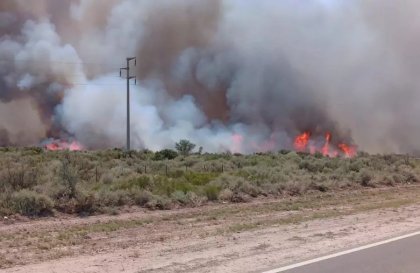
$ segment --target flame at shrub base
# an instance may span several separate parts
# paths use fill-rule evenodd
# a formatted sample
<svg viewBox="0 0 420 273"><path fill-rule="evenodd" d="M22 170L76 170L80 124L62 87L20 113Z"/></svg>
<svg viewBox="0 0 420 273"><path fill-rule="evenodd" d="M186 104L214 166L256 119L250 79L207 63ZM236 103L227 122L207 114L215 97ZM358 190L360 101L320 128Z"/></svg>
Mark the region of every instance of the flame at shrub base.
<svg viewBox="0 0 420 273"><path fill-rule="evenodd" d="M67 140L55 139L51 139L45 142L44 142L43 146L46 150L53 151L61 151L65 150L74 151L81 151L86 150L84 146L82 144L75 140Z"/></svg>
<svg viewBox="0 0 420 273"><path fill-rule="evenodd" d="M336 143L332 142L332 134L329 132L326 133L323 141L316 138L311 139L312 135L311 132L305 132L295 137L294 143L294 147L296 151L301 152L308 152L312 154L319 152L325 156L332 157L342 156L350 158L355 156L357 154L357 150L356 146L343 143Z"/></svg>

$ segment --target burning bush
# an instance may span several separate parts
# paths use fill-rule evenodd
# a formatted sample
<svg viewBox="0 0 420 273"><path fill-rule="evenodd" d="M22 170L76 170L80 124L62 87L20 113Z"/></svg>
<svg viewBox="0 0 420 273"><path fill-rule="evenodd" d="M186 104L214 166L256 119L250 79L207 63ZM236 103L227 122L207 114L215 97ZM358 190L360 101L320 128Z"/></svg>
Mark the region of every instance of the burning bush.
<svg viewBox="0 0 420 273"><path fill-rule="evenodd" d="M324 140L320 140L320 138L312 138L312 133L308 131L302 134L297 136L294 141L294 147L296 151L301 152L308 152L312 154L320 153L324 156L332 157L343 156L349 158L356 156L357 150L355 146L343 142L339 142L333 141L333 137L332 133L328 132L325 133Z"/></svg>

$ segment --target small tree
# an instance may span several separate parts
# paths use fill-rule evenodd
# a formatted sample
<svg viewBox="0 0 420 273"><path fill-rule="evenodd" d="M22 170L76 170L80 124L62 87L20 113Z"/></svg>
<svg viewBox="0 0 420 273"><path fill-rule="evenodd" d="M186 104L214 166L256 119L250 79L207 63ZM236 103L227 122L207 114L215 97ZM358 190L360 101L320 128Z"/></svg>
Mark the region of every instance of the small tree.
<svg viewBox="0 0 420 273"><path fill-rule="evenodd" d="M183 139L185 140L181 140L177 143L175 145L176 150L182 155L184 155L184 156L188 155L193 151L196 146L196 145L187 140Z"/></svg>

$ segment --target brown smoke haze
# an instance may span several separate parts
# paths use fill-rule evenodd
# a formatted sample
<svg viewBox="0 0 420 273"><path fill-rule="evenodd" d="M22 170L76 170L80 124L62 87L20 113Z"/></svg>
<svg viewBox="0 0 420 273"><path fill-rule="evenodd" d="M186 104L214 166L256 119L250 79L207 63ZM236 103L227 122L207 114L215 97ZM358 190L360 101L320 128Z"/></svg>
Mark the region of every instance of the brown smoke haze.
<svg viewBox="0 0 420 273"><path fill-rule="evenodd" d="M125 138L125 81L118 77L119 68L124 66L126 56L137 56L138 63L134 71L139 84L132 87L132 130L133 146L138 149L147 148L155 150L173 146L175 141L185 137L210 151L252 152L292 148L294 137L309 130L315 138L323 139L326 132L332 132L334 143L347 142L369 152L416 153L420 151L420 79L420 59L418 52L420 45L419 1L363 0L246 1L240 0L100 0L1 0L0 5L0 145L37 145L48 138L75 138L88 148L123 147Z"/></svg>

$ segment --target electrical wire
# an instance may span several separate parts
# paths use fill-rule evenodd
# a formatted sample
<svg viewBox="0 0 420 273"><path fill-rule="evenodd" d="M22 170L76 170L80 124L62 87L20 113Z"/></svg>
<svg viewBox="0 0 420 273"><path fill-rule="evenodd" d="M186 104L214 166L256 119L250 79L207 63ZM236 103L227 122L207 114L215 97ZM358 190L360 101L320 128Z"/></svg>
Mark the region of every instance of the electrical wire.
<svg viewBox="0 0 420 273"><path fill-rule="evenodd" d="M52 63L66 64L71 65L93 65L102 66L109 65L109 63L91 62L80 62L66 61L54 60L42 61L26 60L6 59L0 59L0 65L2 62L17 63L37 63L41 64ZM114 69L116 70L121 68L119 67L118 67L107 68L109 69ZM121 67L124 66L123 64Z"/></svg>

